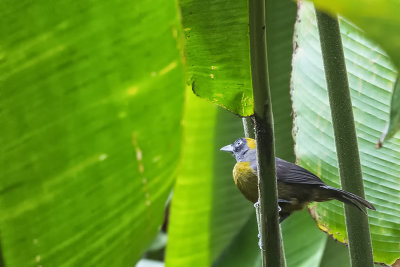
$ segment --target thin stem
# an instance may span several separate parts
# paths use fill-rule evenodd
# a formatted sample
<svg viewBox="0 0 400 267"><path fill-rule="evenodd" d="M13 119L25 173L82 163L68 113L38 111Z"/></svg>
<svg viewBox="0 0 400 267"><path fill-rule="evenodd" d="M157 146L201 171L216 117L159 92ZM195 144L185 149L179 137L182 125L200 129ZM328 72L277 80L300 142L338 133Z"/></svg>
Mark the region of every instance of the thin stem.
<svg viewBox="0 0 400 267"><path fill-rule="evenodd" d="M246 117L242 118L243 125L245 136L249 138L253 138L254 139L255 137L254 124L251 117Z"/></svg>
<svg viewBox="0 0 400 267"><path fill-rule="evenodd" d="M252 118L250 117L246 117L242 118L245 136L251 138L255 138L254 124ZM284 248L282 234L281 228L280 226L280 230L281 250L281 267L285 267L286 265L286 261ZM261 232L260 218L261 214L259 206L255 206L257 221L259 235Z"/></svg>
<svg viewBox="0 0 400 267"><path fill-rule="evenodd" d="M326 78L328 90L336 145L341 183L344 190L351 192L364 198L364 189L355 127L348 81L338 19L330 16L320 11L316 11ZM368 220L367 215L361 212L354 207L349 205L345 205L345 214L349 244L349 250L353 267L364 267L373 266L373 258Z"/></svg>
<svg viewBox="0 0 400 267"><path fill-rule="evenodd" d="M254 100L255 133L257 144L258 173L259 181L260 221L265 223L260 223L261 229L261 242L263 250L262 256L263 260L263 266L281 266L280 230L278 220L277 190L277 186L275 170L275 157L273 131L273 122L271 101L268 80L267 57L266 35L265 24L265 0L249 0L250 49L251 53L251 59L252 81Z"/></svg>

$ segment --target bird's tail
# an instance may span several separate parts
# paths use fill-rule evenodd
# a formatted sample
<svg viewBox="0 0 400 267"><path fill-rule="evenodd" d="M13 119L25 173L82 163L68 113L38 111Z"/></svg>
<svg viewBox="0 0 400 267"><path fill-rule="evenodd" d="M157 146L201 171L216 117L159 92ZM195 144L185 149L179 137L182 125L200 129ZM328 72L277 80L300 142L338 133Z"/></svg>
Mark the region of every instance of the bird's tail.
<svg viewBox="0 0 400 267"><path fill-rule="evenodd" d="M334 198L344 203L353 205L365 213L363 206L373 210L377 209L369 202L363 198L358 196L354 194L343 190L328 186L321 186L324 188L332 192L333 193L333 198Z"/></svg>

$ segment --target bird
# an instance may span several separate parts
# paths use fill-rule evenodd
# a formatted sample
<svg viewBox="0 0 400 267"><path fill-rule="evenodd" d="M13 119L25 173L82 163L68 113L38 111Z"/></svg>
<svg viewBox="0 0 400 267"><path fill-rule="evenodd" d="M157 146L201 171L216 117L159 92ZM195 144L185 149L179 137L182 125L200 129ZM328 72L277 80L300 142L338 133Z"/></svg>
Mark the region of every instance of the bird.
<svg viewBox="0 0 400 267"><path fill-rule="evenodd" d="M278 195L279 215L279 221L282 222L295 211L302 210L309 202L321 202L335 199L347 204L353 205L365 213L364 206L372 210L376 210L374 206L369 202L361 197L347 191L330 186L325 183L317 176L311 172L295 164L276 157L275 160ZM232 153L237 162L233 169L233 178L234 182L245 198L254 203L258 202L258 185L257 166L256 141L251 138L239 138L232 144L223 147L219 150Z"/></svg>

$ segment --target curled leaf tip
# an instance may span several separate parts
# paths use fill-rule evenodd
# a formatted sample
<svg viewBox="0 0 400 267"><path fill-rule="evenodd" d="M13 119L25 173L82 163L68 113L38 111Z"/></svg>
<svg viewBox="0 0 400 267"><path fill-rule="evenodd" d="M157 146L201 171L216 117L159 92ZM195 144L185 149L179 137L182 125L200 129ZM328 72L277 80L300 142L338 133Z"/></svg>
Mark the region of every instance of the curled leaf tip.
<svg viewBox="0 0 400 267"><path fill-rule="evenodd" d="M380 138L377 144L376 143L376 148L378 149L382 147L383 145L383 143L388 134L389 128L389 122L388 122L384 129Z"/></svg>
<svg viewBox="0 0 400 267"><path fill-rule="evenodd" d="M376 145L377 150L378 149L382 148L383 144L383 143L380 139Z"/></svg>
<svg viewBox="0 0 400 267"><path fill-rule="evenodd" d="M195 82L193 79L191 86L192 91L196 96L200 96L199 95L196 91L195 86Z"/></svg>

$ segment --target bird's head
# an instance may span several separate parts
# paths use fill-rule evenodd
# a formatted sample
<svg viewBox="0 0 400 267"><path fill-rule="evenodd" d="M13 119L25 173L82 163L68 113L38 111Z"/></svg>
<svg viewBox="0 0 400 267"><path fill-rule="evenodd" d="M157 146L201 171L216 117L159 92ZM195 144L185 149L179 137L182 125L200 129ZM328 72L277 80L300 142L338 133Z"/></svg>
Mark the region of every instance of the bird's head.
<svg viewBox="0 0 400 267"><path fill-rule="evenodd" d="M248 151L252 151L256 149L256 142L254 139L248 138L239 138L232 144L223 147L219 150L232 153L238 162L242 161L246 161L246 156L249 155Z"/></svg>

